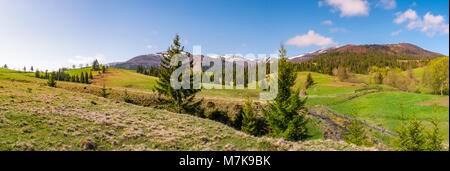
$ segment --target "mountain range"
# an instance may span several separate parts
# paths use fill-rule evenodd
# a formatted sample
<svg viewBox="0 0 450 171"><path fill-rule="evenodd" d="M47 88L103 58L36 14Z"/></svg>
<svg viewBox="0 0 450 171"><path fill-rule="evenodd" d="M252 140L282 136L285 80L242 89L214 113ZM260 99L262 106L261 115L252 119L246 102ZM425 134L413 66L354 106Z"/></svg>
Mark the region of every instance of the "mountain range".
<svg viewBox="0 0 450 171"><path fill-rule="evenodd" d="M379 53L388 56L404 57L425 58L432 58L444 56L444 55L426 50L415 45L407 43L400 43L400 44L360 45L347 45L339 47L332 47L323 49L313 52L303 54L295 56L288 57L288 61L294 63L305 62L311 59L331 52L361 54L364 58L364 53L373 52ZM108 66L118 68L134 70L140 65L148 67L151 66L160 66L160 59L166 52L159 52L145 55L137 56L127 61L123 62L117 62L108 64ZM218 57L222 60L229 61L240 61L244 62L255 61L271 61L276 59L265 58L263 59L247 59L243 57L239 56L228 56L224 55ZM218 58L216 57L202 56L202 59L207 58ZM192 55L188 53L189 56L192 57Z"/></svg>

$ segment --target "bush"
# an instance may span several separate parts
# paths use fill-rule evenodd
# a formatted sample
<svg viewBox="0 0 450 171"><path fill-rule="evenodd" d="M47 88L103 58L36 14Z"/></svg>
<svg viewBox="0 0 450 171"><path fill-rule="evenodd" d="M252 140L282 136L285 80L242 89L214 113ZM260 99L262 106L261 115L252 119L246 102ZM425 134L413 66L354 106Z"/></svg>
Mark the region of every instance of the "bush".
<svg viewBox="0 0 450 171"><path fill-rule="evenodd" d="M123 100L127 103L132 103L133 102L128 93L127 90L125 90L124 95L124 96Z"/></svg>

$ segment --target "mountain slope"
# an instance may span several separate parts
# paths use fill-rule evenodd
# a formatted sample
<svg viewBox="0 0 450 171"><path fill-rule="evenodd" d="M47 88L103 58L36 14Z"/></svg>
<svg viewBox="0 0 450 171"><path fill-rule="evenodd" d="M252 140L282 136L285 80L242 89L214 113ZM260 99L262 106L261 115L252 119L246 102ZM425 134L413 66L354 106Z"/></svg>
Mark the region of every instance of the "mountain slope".
<svg viewBox="0 0 450 171"><path fill-rule="evenodd" d="M393 56L406 57L410 57L431 58L440 57L444 56L444 55L426 50L415 45L407 43L401 43L399 44L395 44L373 45L347 45L336 49L335 52L339 52L344 53L344 52L353 53L364 53L373 52L382 53Z"/></svg>
<svg viewBox="0 0 450 171"><path fill-rule="evenodd" d="M339 47L331 47L329 48L323 49L313 52L307 53L300 55L291 57L290 56L288 61L291 62L297 63L300 62L304 62L309 60L313 58L322 54L328 53L329 52Z"/></svg>

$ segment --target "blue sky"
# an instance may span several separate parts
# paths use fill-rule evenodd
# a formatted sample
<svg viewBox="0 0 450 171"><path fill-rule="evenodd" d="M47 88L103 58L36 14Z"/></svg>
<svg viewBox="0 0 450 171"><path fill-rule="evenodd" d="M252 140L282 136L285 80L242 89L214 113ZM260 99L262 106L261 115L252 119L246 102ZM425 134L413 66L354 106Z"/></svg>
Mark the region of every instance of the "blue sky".
<svg viewBox="0 0 450 171"><path fill-rule="evenodd" d="M220 54L274 53L281 43L286 43L289 57L331 46L340 46L348 44L373 44L412 43L429 50L449 55L449 35L448 31L449 9L449 1L443 0L311 0L108 0L0 0L0 65L7 64L14 68L33 67L43 69L53 69L86 62L94 58L98 58L105 62L125 61L135 56L166 50L175 35L180 34L187 51L192 51L192 45L201 45L203 54L213 53Z"/></svg>

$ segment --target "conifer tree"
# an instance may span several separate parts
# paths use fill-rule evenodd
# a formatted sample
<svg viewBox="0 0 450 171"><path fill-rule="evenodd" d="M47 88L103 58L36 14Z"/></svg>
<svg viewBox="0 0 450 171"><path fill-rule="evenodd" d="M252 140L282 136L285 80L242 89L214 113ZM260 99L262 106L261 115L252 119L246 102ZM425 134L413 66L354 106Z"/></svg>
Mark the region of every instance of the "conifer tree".
<svg viewBox="0 0 450 171"><path fill-rule="evenodd" d="M3 67L4 69L8 69L8 67L6 63Z"/></svg>
<svg viewBox="0 0 450 171"><path fill-rule="evenodd" d="M315 83L312 77L312 76L310 72L307 76L307 79L305 85L305 89L308 89L315 84Z"/></svg>
<svg viewBox="0 0 450 171"><path fill-rule="evenodd" d="M421 121L416 120L418 119L413 119L406 124L402 124L400 129L397 131L398 137L394 142L394 149L400 151L424 151L428 148L426 146L427 141L426 138L425 129Z"/></svg>
<svg viewBox="0 0 450 171"><path fill-rule="evenodd" d="M89 77L87 72L83 73L85 74L84 78L85 76L85 83L88 84L89 84Z"/></svg>
<svg viewBox="0 0 450 171"><path fill-rule="evenodd" d="M40 78L40 72L37 70L36 69L35 76L36 78Z"/></svg>
<svg viewBox="0 0 450 171"><path fill-rule="evenodd" d="M171 75L179 66L171 66L170 63L172 59L175 55L181 55L184 49L180 43L180 38L178 34L173 41L173 45L170 46L167 52L161 59L159 80L157 82L156 90L159 94L170 98L177 112L177 113L181 113L183 109L185 110L192 107L197 104L190 104L192 103L196 93L197 93L201 90L193 89L192 83L193 78L192 69L191 69L190 80L191 85L189 89L180 88L179 90L173 88L170 83ZM192 68L192 60L191 62L191 68ZM193 112L192 110L187 112ZM199 103L201 102L196 102Z"/></svg>
<svg viewBox="0 0 450 171"><path fill-rule="evenodd" d="M81 81L80 79L81 83L85 83L85 77L83 72L82 72L80 77Z"/></svg>
<svg viewBox="0 0 450 171"><path fill-rule="evenodd" d="M92 70L97 71L101 69L99 67L100 65L97 59L95 59L92 64ZM88 64L87 65L88 67Z"/></svg>
<svg viewBox="0 0 450 171"><path fill-rule="evenodd" d="M296 72L293 71L293 66L287 62L286 55L286 50L282 44L279 51L280 55L278 75L278 93L276 99L272 102L268 102L268 110L261 108L264 117L272 129L271 132L273 136L280 137L284 137L284 139L293 141L305 139L307 135L307 131L306 125L308 121L306 117L306 110L304 106L306 99L304 100L300 99L299 92L297 91L292 92L291 88L294 84L296 77Z"/></svg>
<svg viewBox="0 0 450 171"><path fill-rule="evenodd" d="M107 92L106 86L105 88L105 84L103 84L103 87L101 89L101 95L100 93L101 97L106 98L108 98L106 97L110 94Z"/></svg>
<svg viewBox="0 0 450 171"><path fill-rule="evenodd" d="M50 87L56 87L56 82L54 77L53 74L50 74L49 78L48 79L47 85Z"/></svg>
<svg viewBox="0 0 450 171"><path fill-rule="evenodd" d="M33 73L34 70L33 66L32 65L30 69Z"/></svg>
<svg viewBox="0 0 450 171"><path fill-rule="evenodd" d="M248 98L243 109L242 119L242 123L241 130L246 133L252 135L256 135L258 134L257 125L257 121L256 114L253 109L252 104L253 103L249 97Z"/></svg>
<svg viewBox="0 0 450 171"><path fill-rule="evenodd" d="M89 77L92 81L93 77L92 70L91 72L90 70Z"/></svg>

